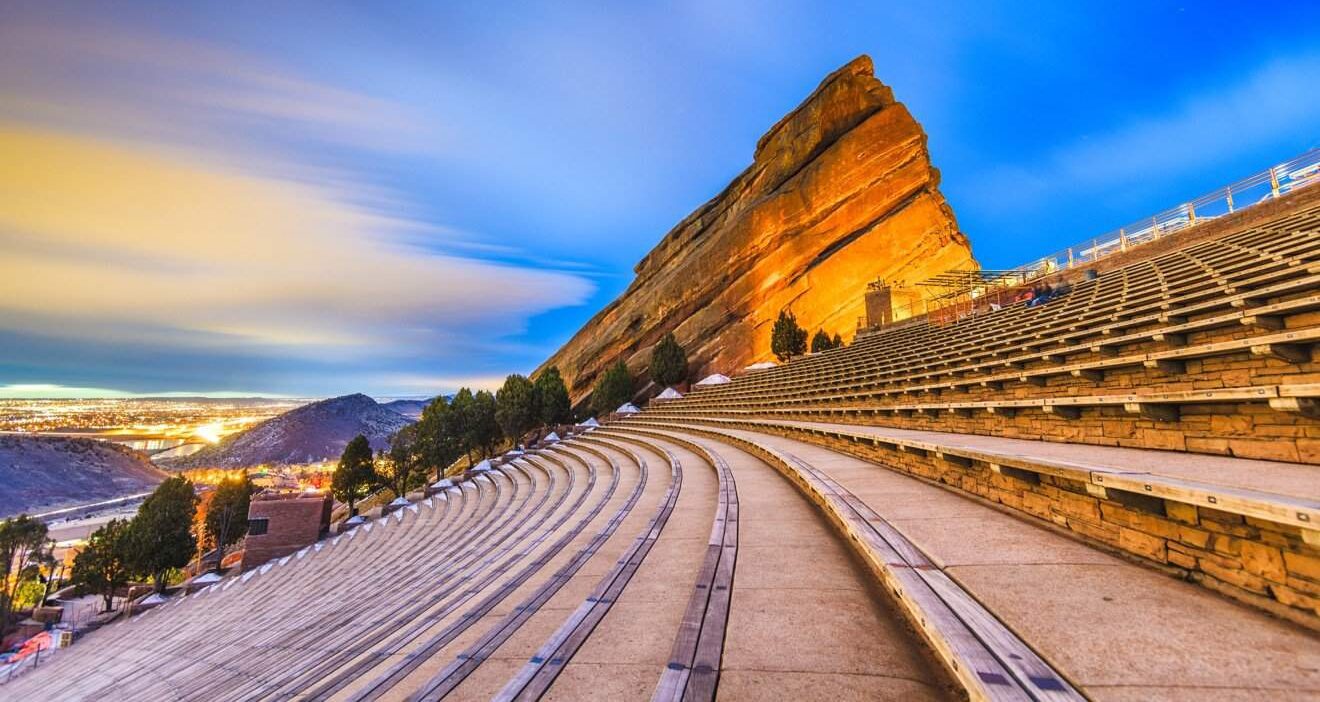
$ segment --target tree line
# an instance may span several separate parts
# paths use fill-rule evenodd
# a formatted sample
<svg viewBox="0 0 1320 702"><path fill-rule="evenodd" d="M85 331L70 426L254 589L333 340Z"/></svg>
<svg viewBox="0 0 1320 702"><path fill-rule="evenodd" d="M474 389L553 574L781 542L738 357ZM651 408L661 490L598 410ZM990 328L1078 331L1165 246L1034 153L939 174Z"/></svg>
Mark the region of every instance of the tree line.
<svg viewBox="0 0 1320 702"><path fill-rule="evenodd" d="M217 565L225 547L231 546L247 533L248 509L254 487L246 472L239 477L225 479L203 498L199 498L191 481L180 475L165 480L147 497L132 518L111 520L93 532L80 552L75 556L69 580L81 593L101 596L105 611L110 611L115 593L135 582L150 581L155 592L162 591L171 574L189 564L201 549L207 551L218 548ZM6 629L15 609L39 604L44 598L54 576L53 545L44 522L24 514L0 523L0 629ZM204 518L198 519L198 506L205 503Z"/></svg>

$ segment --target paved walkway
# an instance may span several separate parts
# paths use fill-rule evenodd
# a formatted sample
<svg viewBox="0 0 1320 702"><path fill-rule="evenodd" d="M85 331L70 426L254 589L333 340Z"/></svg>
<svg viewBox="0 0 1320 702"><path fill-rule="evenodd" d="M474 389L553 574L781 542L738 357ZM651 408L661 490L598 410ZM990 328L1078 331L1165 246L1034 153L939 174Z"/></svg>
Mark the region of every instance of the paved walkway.
<svg viewBox="0 0 1320 702"><path fill-rule="evenodd" d="M952 698L942 676L923 652L923 644L904 622L821 514L780 474L754 456L716 441L690 435L683 437L709 448L725 459L737 482L739 509L739 545L732 598L717 697L721 700L820 699L843 700L932 700ZM668 445L686 463L697 457L676 444Z"/></svg>

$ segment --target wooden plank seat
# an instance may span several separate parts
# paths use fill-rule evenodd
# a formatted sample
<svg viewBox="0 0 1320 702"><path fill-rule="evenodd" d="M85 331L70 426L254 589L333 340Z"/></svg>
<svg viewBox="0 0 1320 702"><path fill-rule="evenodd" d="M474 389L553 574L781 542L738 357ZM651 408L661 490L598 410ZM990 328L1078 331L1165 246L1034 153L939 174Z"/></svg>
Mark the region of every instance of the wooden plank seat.
<svg viewBox="0 0 1320 702"><path fill-rule="evenodd" d="M324 619L315 621L333 633L316 636L307 627L307 617L288 631L279 627L248 638L243 644L269 650L258 666L263 672L260 676L247 675L241 683L229 682L224 688L230 699L244 699L271 694L300 674L307 679L306 670L313 659L321 672L328 660L345 661L358 652L361 641L375 641L382 636L394 633L406 605L411 606L414 602L399 602L385 596L381 586L349 581L341 585L359 587L369 593L379 593L385 600L375 612L355 615L345 608L350 593L338 589L321 607ZM448 582L457 577L494 545L489 541L468 539L458 541L450 557L435 571L428 572L416 568L393 583L397 587L419 586L425 582ZM472 528L487 529L495 535L517 524L535 491L512 489L503 507L490 513ZM396 558L402 556L400 547L415 540L379 527L390 522L386 519L377 520L375 533L378 543L370 547ZM214 681L206 682L196 675L185 689L186 694L203 694ZM502 478L498 472L474 477L472 484L492 483L498 488ZM381 579L382 569L363 573ZM243 630L240 621L233 634L240 636Z"/></svg>
<svg viewBox="0 0 1320 702"><path fill-rule="evenodd" d="M469 646L450 663L411 694L414 699L436 699L445 697L460 686L474 670L484 662L546 604L590 560L613 534L639 501L646 486L649 475L644 462L636 464L639 474L626 498L581 548L574 552L569 560L546 579L511 611L492 626L474 643ZM586 442L574 439L570 448L590 453L599 459L615 466L614 473L618 477L622 472L614 456L603 452ZM386 691L378 686L349 698L355 700L376 700ZM600 511L590 514L575 526L574 533L584 530ZM597 507L602 510L606 504L602 502ZM557 444L556 448L563 448L566 444ZM628 454L635 459L637 454Z"/></svg>
<svg viewBox="0 0 1320 702"><path fill-rule="evenodd" d="M1215 303L1198 305L1180 310L1181 315L1189 315L1208 311L1212 307L1223 307L1223 302L1227 302L1231 306L1240 300L1244 302L1250 302L1250 293L1243 293L1238 296L1229 298L1224 301ZM1162 314L1158 315L1152 315L1140 321L1148 323L1159 323L1163 321L1169 321L1171 316ZM1320 276L1304 281L1307 286L1312 287L1320 282ZM1262 294L1284 293L1284 289L1277 287L1268 291L1263 291ZM871 381L865 380L853 381L853 385ZM1062 335L1059 340L1066 341L1069 335ZM1037 356L1048 355L1048 352L1042 352ZM827 383L829 378L825 378L820 380ZM1249 305L1243 303L1243 308ZM703 398L712 396L698 396ZM1113 325L1117 327L1121 325Z"/></svg>
<svg viewBox="0 0 1320 702"><path fill-rule="evenodd" d="M154 642L205 632L212 640L226 636L223 614L237 615L239 607L225 606L245 599L242 595L276 583L297 584L300 576L311 574L340 555L351 556L367 542L373 542L390 529L380 529L369 523L338 539L336 546L309 547L284 560L285 564L257 578L231 578L221 585L167 605L170 609L156 609L148 618L119 624L95 633L105 645L74 648L59 661L77 667L82 656L102 658L107 650L112 660L96 666L97 675L56 676L57 687L77 690L79 695L95 694L97 689L113 689L118 694L127 694L135 685L152 683L148 678L167 679L170 674L196 667L199 663L193 646L166 646L153 649ZM300 608L286 599L278 602L271 624L277 626L283 617L307 615L317 610ZM321 580L304 578L300 581L310 585L304 590L295 589L295 598L315 602L314 595L325 596L324 589L316 586ZM132 671L136 664L131 658L144 656L153 660L152 675L145 678ZM246 615L277 603L262 599L247 602ZM461 490L493 496L494 490L484 486L465 485ZM204 620L208 626L194 630L187 624ZM251 634L250 624L244 633Z"/></svg>
<svg viewBox="0 0 1320 702"><path fill-rule="evenodd" d="M441 650L530 580L557 554L562 551L602 512L622 480L618 463L607 462L609 479L587 509L587 498L595 493L594 487L599 475L593 462L579 458L555 445L551 450L539 452L542 457L557 455L576 462L587 470L588 483L576 496L570 507L555 514L554 519L539 530L535 538L522 540L518 551L495 571L499 578L472 584L454 596L448 607L434 615L410 622L408 634L385 651L380 652L362 665L340 669L335 676L307 690L308 698L323 698L333 695L350 699L375 699L388 693L431 657ZM350 683L356 683L354 688L346 689Z"/></svg>
<svg viewBox="0 0 1320 702"><path fill-rule="evenodd" d="M1156 329L1133 333L1084 344L1076 344L1049 351L1024 354L961 366L945 370L913 373L888 381L894 383L908 383L949 374L950 369L970 374L998 366L1018 368L1033 362L1063 363L1066 356L1078 353L1094 353L1115 352L1121 345L1152 341L1185 343L1187 334L1238 324L1258 326L1267 329L1280 329L1284 315L1311 311L1320 307L1320 295L1313 294L1247 310L1239 310L1192 321L1183 321ZM866 380L841 385L832 389L837 396L842 389L879 387L886 381ZM788 397L811 397L809 389L790 393ZM742 393L741 397L769 396L773 391L761 391L757 393ZM708 398L697 398L704 401Z"/></svg>

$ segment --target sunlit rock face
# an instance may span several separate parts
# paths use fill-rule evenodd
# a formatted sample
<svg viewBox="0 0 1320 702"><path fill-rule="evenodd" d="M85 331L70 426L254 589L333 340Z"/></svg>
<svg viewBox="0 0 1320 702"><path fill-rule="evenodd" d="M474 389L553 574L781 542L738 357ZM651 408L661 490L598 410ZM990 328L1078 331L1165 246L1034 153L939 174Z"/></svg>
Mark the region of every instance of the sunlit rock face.
<svg viewBox="0 0 1320 702"><path fill-rule="evenodd" d="M576 401L588 394L597 374L622 357L638 375L644 374L651 346L671 330L688 352L695 378L710 372L730 372L770 357L770 329L780 310L788 307L811 333L819 328L851 338L863 314L866 284L880 277L896 286L896 306L922 294L914 283L946 270L976 268L968 240L958 231L954 215L938 189L939 173L930 164L924 131L887 87L875 78L870 57L862 56L833 73L801 104L759 139L752 164L718 195L681 221L635 268L636 279L623 294L594 317L546 363L560 366Z"/></svg>

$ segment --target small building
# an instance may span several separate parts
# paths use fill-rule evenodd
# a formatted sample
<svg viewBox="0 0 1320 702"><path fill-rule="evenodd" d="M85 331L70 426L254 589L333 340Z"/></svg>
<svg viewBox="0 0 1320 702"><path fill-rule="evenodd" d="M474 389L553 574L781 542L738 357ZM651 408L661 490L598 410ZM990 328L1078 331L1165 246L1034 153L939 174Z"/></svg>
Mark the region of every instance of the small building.
<svg viewBox="0 0 1320 702"><path fill-rule="evenodd" d="M333 502L329 494L311 493L283 493L265 492L253 497L250 505L248 528L242 560L242 570L246 571L270 560L288 555L316 542L328 533Z"/></svg>

